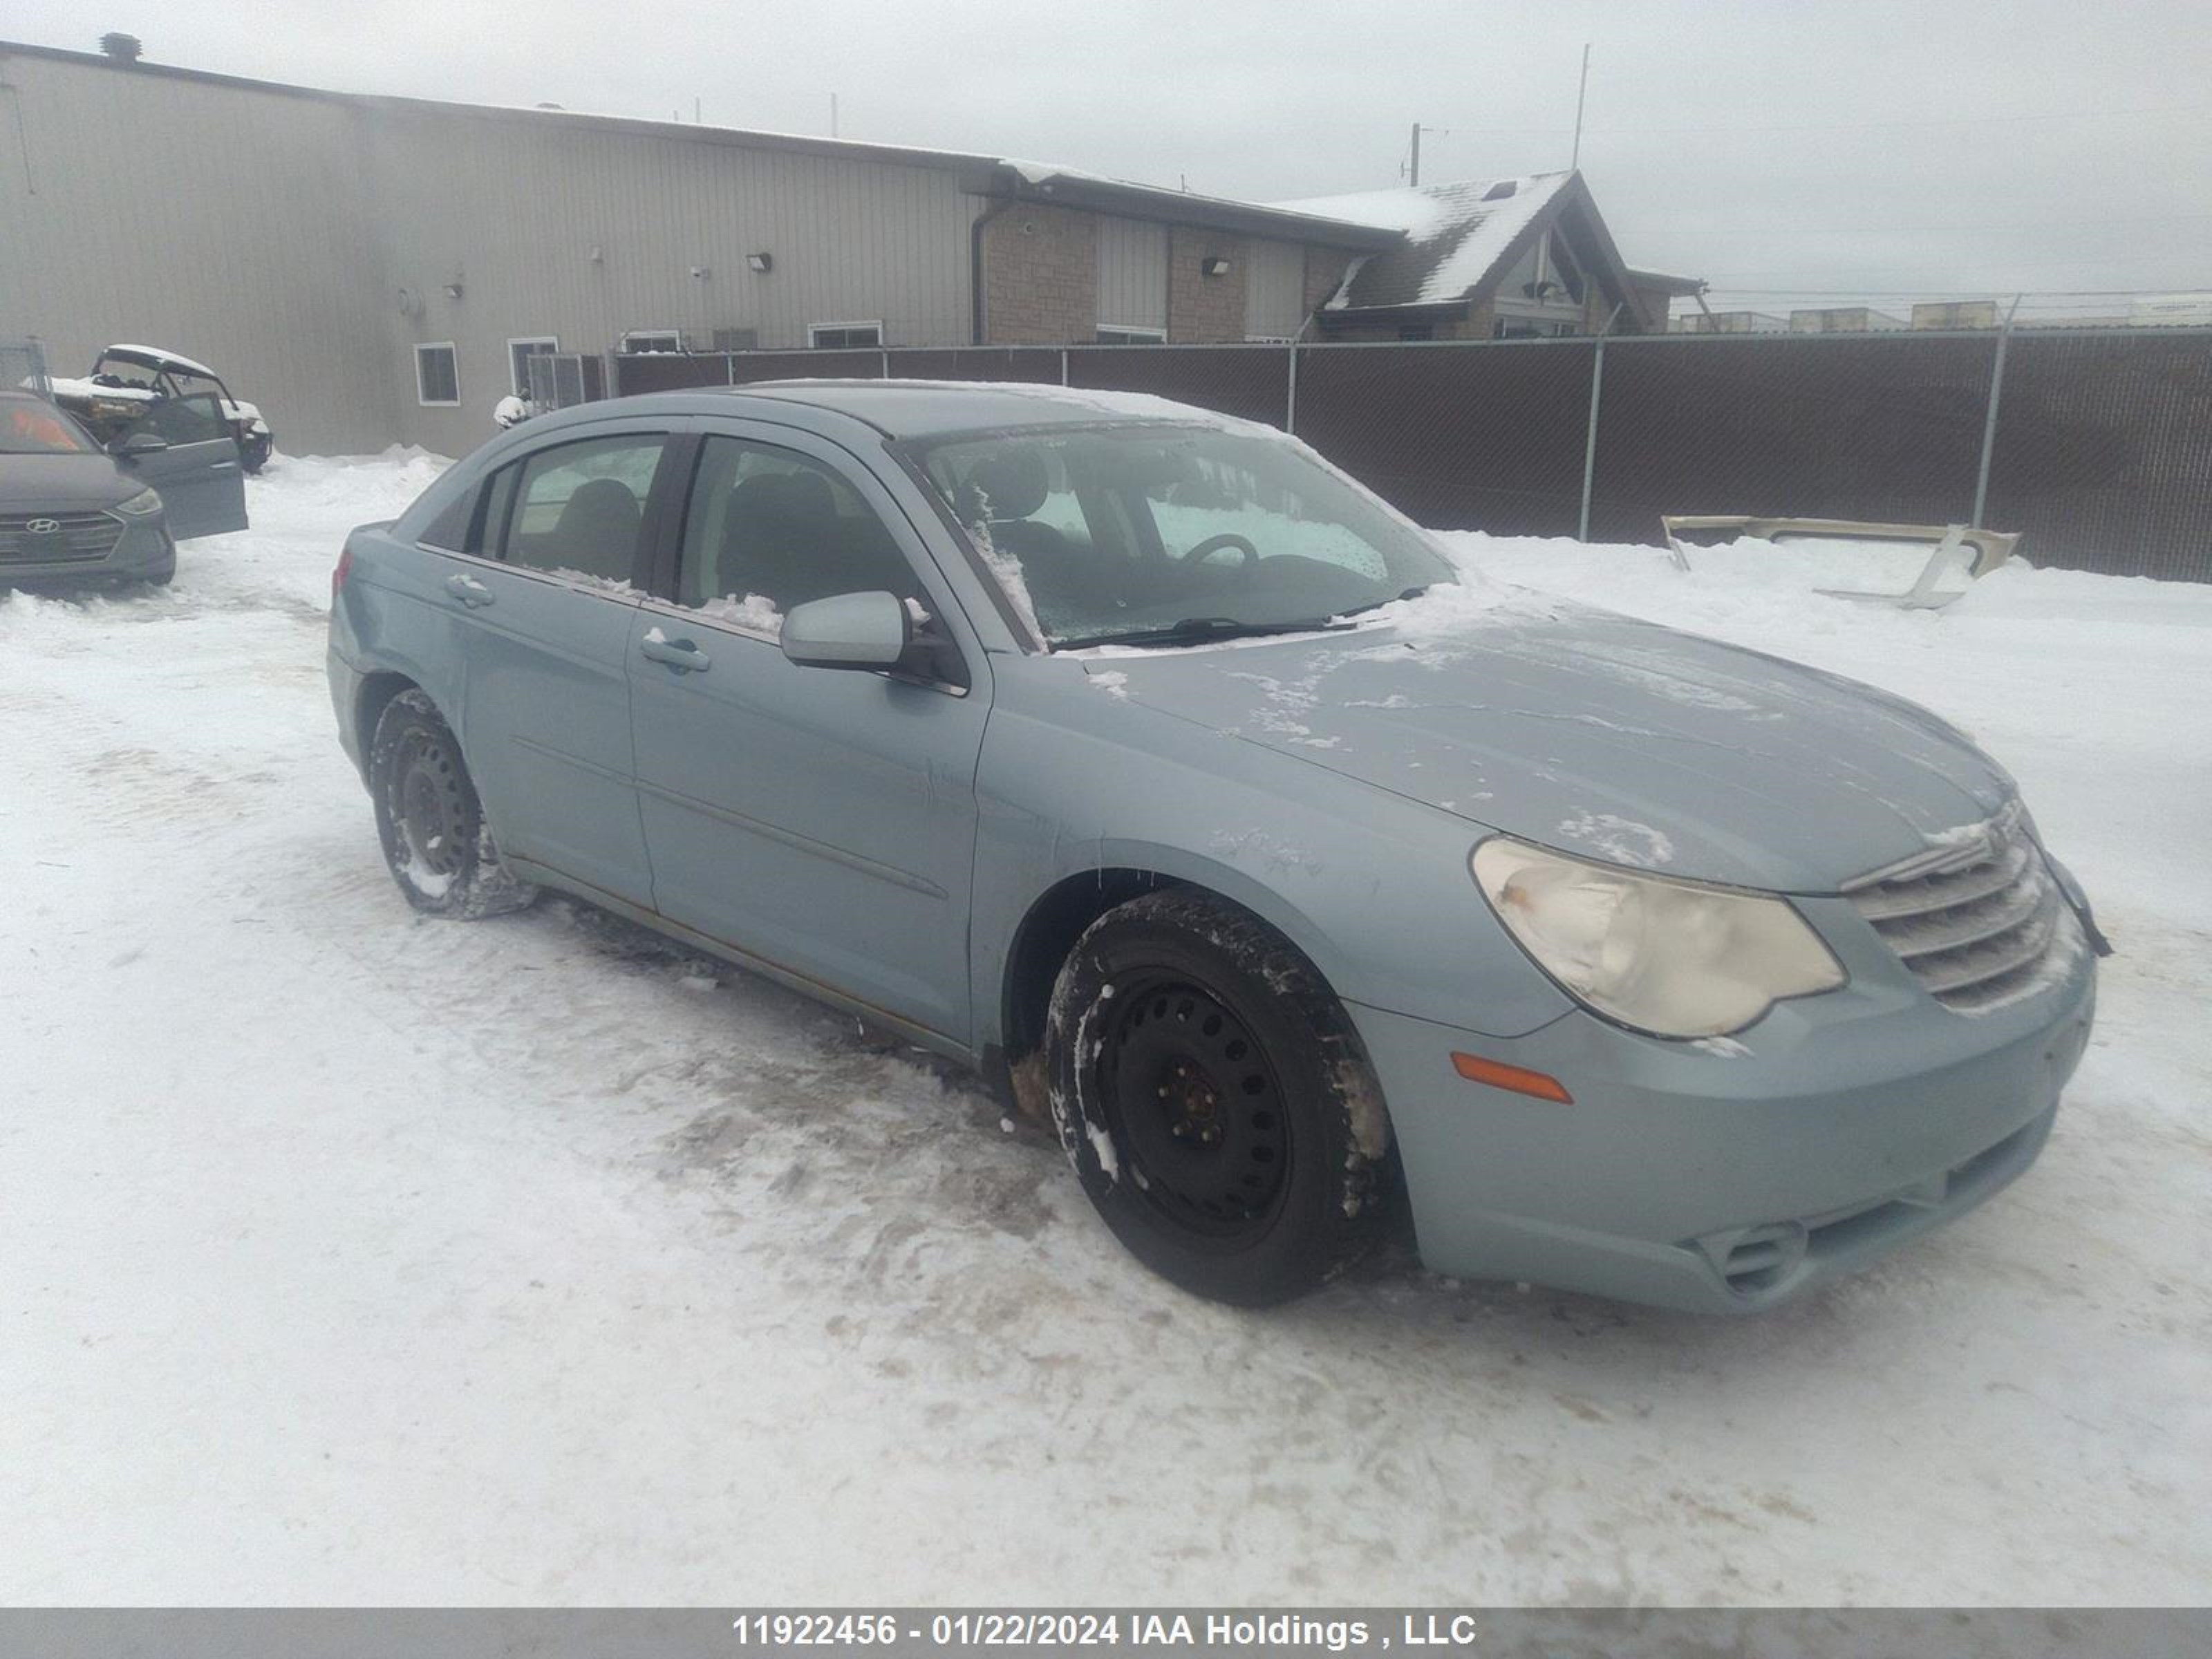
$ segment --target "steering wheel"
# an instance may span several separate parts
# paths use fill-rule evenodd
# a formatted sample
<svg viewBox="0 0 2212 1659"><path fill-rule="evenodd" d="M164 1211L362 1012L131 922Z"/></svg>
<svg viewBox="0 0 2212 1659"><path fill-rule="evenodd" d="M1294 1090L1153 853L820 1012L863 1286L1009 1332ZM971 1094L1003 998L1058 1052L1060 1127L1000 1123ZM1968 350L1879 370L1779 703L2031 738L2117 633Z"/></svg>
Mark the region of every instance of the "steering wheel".
<svg viewBox="0 0 2212 1659"><path fill-rule="evenodd" d="M1255 570L1261 558L1255 545L1242 534L1224 532L1206 538L1191 548L1177 562L1176 567L1181 580L1187 585L1194 583L1201 565L1213 554L1225 548L1236 548L1243 556L1233 573L1240 578L1248 577Z"/></svg>

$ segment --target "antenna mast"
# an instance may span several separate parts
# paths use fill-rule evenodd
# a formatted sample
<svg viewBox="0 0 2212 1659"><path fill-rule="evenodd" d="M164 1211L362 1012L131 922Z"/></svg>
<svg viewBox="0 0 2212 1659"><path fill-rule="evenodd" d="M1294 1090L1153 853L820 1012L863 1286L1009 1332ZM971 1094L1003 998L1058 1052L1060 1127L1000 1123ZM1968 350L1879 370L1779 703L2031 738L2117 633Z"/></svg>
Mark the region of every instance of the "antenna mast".
<svg viewBox="0 0 2212 1659"><path fill-rule="evenodd" d="M1571 172L1578 167L1579 150L1586 97L1587 76L1591 44L1586 42L1583 50L1571 166Z"/></svg>
<svg viewBox="0 0 2212 1659"><path fill-rule="evenodd" d="M1401 164L1400 171L1408 180L1409 186L1416 187L1419 185L1421 139L1425 131L1432 135L1447 135L1449 130L1432 127L1425 127L1417 122L1412 125L1410 149L1407 161Z"/></svg>

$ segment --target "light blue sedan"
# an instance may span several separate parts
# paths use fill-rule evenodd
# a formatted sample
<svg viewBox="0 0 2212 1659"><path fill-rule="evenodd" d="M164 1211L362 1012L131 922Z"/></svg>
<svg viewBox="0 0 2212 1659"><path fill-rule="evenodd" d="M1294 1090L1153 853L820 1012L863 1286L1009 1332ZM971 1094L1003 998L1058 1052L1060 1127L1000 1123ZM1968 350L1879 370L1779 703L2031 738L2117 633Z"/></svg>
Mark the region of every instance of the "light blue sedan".
<svg viewBox="0 0 2212 1659"><path fill-rule="evenodd" d="M1088 1196L1125 1245L1179 1285L1236 1304L1280 1301L1340 1272L1407 1208L1422 1260L1444 1274L1523 1279L1698 1310L1759 1310L1962 1214L2035 1160L2088 1034L2100 937L2078 886L2045 849L2006 773L1942 720L1887 695L1784 661L1462 577L1423 533L1291 439L1175 404L1058 388L820 380L617 399L529 422L453 468L397 521L354 532L336 570L328 669L341 738L368 783L387 863L417 909L478 918L559 888L973 1064L1016 1104L1050 1116Z"/></svg>

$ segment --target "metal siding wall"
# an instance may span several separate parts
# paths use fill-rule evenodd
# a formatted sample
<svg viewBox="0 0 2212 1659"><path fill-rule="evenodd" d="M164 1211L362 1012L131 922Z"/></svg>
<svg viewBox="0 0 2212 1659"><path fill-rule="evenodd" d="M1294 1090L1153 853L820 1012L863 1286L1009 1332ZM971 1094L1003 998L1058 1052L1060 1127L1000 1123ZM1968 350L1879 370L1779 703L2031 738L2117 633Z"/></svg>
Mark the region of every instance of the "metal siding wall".
<svg viewBox="0 0 2212 1659"><path fill-rule="evenodd" d="M1098 222L1097 321L1105 324L1165 329L1167 319L1168 233L1166 226L1123 218L1102 216Z"/></svg>
<svg viewBox="0 0 2212 1659"><path fill-rule="evenodd" d="M1244 332L1249 336L1289 337L1297 335L1305 319L1304 296L1304 245L1255 240L1247 242L1249 269Z"/></svg>
<svg viewBox="0 0 2212 1659"><path fill-rule="evenodd" d="M807 155L464 113L377 109L368 122L390 282L423 295L424 315L409 320L392 309L392 354L407 391L402 427L410 441L461 454L490 435L489 408L507 391L506 339L532 333L557 335L564 350L613 351L623 331L674 328L704 340L715 327L752 327L762 348L805 346L811 323L879 320L891 343L942 344L965 342L970 331L969 228L976 207L948 170ZM412 399L410 344L448 338L459 344L463 401L460 409L419 409ZM747 270L746 254L769 252L769 273ZM458 274L465 293L456 302L441 291Z"/></svg>
<svg viewBox="0 0 2212 1659"><path fill-rule="evenodd" d="M354 192L357 168L348 155L351 113L337 101L237 90L170 77L18 55L0 60L0 326L40 337L55 374L82 374L100 347L123 340L163 346L210 363L238 397L259 404L288 453L380 449L396 435L396 388L380 342L381 284Z"/></svg>
<svg viewBox="0 0 2212 1659"><path fill-rule="evenodd" d="M0 109L0 327L40 336L57 373L82 373L99 347L119 339L161 344L210 362L241 396L262 404L287 451L360 452L404 441L458 456L491 436L490 408L508 389L507 338L552 334L567 350L611 351L624 329L754 327L762 346L804 346L810 322L880 320L892 343L963 345L971 335L969 227L979 208L950 169L781 152L553 121L265 92L40 57L0 61L0 105L21 108L24 145L14 143L16 108ZM428 410L416 404L412 345L448 339L456 343L462 406ZM771 272L750 273L745 254L771 252ZM401 311L401 289L420 300L419 316Z"/></svg>

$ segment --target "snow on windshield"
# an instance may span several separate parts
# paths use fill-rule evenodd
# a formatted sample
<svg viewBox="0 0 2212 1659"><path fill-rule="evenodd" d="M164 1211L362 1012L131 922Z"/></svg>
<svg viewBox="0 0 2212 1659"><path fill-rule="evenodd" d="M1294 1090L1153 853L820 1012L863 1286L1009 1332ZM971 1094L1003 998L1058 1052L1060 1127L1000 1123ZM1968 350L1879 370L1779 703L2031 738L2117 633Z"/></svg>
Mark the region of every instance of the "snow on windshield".
<svg viewBox="0 0 2212 1659"><path fill-rule="evenodd" d="M1217 635L1322 625L1329 617L1389 605L1408 593L1455 580L1451 564L1428 538L1298 444L1251 423L1146 423L1124 426L1046 427L925 448L923 465L1015 609L1054 643L1076 646L1200 623ZM1160 406L1188 416L1180 406L1123 394L1101 394L1121 413Z"/></svg>

